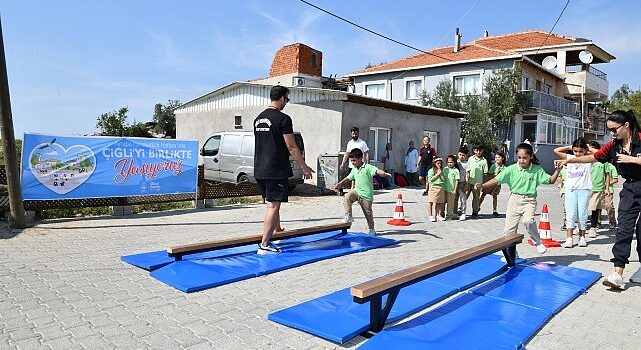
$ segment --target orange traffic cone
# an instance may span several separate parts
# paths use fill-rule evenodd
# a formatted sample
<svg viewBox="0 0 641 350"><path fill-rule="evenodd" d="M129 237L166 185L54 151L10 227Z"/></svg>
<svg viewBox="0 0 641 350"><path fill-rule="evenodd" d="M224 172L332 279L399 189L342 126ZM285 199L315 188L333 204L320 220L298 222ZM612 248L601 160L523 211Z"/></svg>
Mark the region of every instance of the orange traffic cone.
<svg viewBox="0 0 641 350"><path fill-rule="evenodd" d="M559 247L561 246L560 242L553 240L551 234L551 224L550 226L548 207L545 203L542 208L540 219L538 227L538 231L542 242L544 246L549 248L552 247ZM534 245L534 243L531 239L527 241L530 245Z"/></svg>
<svg viewBox="0 0 641 350"><path fill-rule="evenodd" d="M398 195L394 213L393 219L388 221L387 224L391 225L400 226L407 226L411 224L412 223L404 219L404 211L402 195L400 192Z"/></svg>

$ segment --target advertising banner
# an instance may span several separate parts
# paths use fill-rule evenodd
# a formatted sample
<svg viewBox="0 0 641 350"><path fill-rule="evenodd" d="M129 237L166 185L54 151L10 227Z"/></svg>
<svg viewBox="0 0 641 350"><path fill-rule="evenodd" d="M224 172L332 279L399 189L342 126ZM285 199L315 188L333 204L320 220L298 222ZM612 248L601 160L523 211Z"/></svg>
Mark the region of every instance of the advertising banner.
<svg viewBox="0 0 641 350"><path fill-rule="evenodd" d="M197 183L198 141L148 138L111 137L78 137L58 136L26 133L24 136L22 158L22 188L24 200L43 200L118 197L187 193L196 193Z"/></svg>

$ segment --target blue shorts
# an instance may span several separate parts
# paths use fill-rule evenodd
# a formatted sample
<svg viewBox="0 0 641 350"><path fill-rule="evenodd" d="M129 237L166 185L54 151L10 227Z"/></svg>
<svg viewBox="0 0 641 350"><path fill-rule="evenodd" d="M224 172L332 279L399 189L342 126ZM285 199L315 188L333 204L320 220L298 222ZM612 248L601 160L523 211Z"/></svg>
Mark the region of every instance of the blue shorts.
<svg viewBox="0 0 641 350"><path fill-rule="evenodd" d="M288 202L288 179L256 179L258 186L262 196L266 201L271 202Z"/></svg>
<svg viewBox="0 0 641 350"><path fill-rule="evenodd" d="M426 177L428 173L428 172L431 167L425 166L426 167L420 166L418 170L418 173L420 177Z"/></svg>

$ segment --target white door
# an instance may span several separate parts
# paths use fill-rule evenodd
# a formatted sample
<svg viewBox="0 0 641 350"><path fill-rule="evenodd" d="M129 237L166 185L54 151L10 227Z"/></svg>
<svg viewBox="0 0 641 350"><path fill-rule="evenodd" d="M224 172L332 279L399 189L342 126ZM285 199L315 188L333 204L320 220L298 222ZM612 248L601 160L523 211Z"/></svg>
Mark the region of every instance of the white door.
<svg viewBox="0 0 641 350"><path fill-rule="evenodd" d="M219 153L221 135L216 135L209 138L205 143L201 151L201 155L203 159L204 169L204 175L206 180L216 181L220 181Z"/></svg>

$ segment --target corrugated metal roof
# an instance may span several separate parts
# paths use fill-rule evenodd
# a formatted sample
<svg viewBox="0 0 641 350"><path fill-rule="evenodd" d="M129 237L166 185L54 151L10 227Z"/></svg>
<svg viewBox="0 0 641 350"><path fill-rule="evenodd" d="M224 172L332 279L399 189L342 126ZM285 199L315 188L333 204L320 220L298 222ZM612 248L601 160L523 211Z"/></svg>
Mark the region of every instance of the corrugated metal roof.
<svg viewBox="0 0 641 350"><path fill-rule="evenodd" d="M269 94L272 85L243 82L234 82L212 92L192 100L174 109L175 114L213 111L223 109L234 109L270 105ZM458 118L464 117L466 113L462 112L403 103L364 96L335 90L301 87L290 87L290 103L301 104L322 101L347 101L366 105L377 106L428 115L437 115Z"/></svg>

